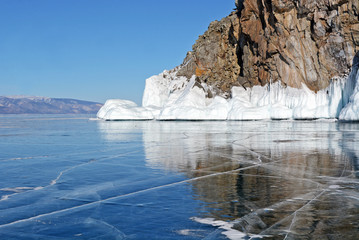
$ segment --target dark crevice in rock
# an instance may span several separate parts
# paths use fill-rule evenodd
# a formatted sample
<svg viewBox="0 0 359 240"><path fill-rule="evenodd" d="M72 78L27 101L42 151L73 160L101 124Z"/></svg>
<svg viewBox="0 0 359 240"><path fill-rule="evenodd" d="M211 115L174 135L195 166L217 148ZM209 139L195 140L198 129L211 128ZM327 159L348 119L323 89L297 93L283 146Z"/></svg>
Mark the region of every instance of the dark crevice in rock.
<svg viewBox="0 0 359 240"><path fill-rule="evenodd" d="M315 36L316 36L314 28L315 23L314 19L311 19L310 24L310 28L311 34L310 35L312 40L315 41Z"/></svg>
<svg viewBox="0 0 359 240"><path fill-rule="evenodd" d="M282 54L279 53L279 57L282 61L288 65L290 65L290 63L284 58Z"/></svg>
<svg viewBox="0 0 359 240"><path fill-rule="evenodd" d="M237 54L238 64L240 67L240 71L239 76L243 77L244 75L244 66L243 57L244 53L243 51L244 47L246 44L247 43L246 38L244 34L241 34L240 36L239 43L237 47Z"/></svg>
<svg viewBox="0 0 359 240"><path fill-rule="evenodd" d="M234 35L234 28L232 24L228 32L228 40L230 44L234 47L237 43L238 41L236 37Z"/></svg>
<svg viewBox="0 0 359 240"><path fill-rule="evenodd" d="M243 61L242 56L243 58L243 49L238 46L237 47L237 54L238 64L240 68L240 71L239 76L243 77L244 75Z"/></svg>
<svg viewBox="0 0 359 240"><path fill-rule="evenodd" d="M277 21L277 20L275 16L274 15L272 3L272 0L266 0L265 3L266 8L268 13L269 13L269 17L268 21L271 26L275 29L276 29L275 23L276 25Z"/></svg>
<svg viewBox="0 0 359 240"><path fill-rule="evenodd" d="M263 31L264 30L265 30L267 26L266 25L265 19L264 16L264 7L261 0L257 0L258 8L259 12L259 16L261 23Z"/></svg>
<svg viewBox="0 0 359 240"><path fill-rule="evenodd" d="M239 18L241 17L241 13L244 8L244 6L243 1L245 0L236 0L236 13Z"/></svg>
<svg viewBox="0 0 359 240"><path fill-rule="evenodd" d="M329 34L333 32L333 29L330 27L326 29L326 33Z"/></svg>

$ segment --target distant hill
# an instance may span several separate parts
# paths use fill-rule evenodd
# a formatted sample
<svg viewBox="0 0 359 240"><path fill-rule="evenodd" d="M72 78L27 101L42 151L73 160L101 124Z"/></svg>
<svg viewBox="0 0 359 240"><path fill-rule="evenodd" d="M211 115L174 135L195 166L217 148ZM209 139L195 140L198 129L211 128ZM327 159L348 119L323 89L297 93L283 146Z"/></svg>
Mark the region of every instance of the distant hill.
<svg viewBox="0 0 359 240"><path fill-rule="evenodd" d="M38 97L16 96L0 96L0 114L92 114L96 113L101 108L102 104L95 102L86 101L73 99L59 98Z"/></svg>

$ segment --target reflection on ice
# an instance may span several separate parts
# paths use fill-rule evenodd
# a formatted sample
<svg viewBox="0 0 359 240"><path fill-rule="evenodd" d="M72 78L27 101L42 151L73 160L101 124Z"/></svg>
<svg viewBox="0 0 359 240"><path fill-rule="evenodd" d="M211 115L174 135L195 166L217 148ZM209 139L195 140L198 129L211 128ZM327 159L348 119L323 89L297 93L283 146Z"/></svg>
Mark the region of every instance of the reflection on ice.
<svg viewBox="0 0 359 240"><path fill-rule="evenodd" d="M265 238L269 236L281 236L285 238L317 237L330 236L334 239L340 239L344 236L353 240L358 233L356 224L358 220L358 180L354 178L358 173L358 153L359 125L317 121L307 122L277 121L266 121L262 122L139 122L143 131L143 138L148 166L155 168L184 173L190 179L195 198L201 201L204 207L200 209L202 219L213 219L213 225L218 226L218 221L226 221L235 229L251 236L258 234ZM231 237L226 224L219 227L226 230L227 236ZM112 126L119 128L126 123L118 122Z"/></svg>
<svg viewBox="0 0 359 240"><path fill-rule="evenodd" d="M358 143L357 141L359 136L358 132L359 130L359 124L356 124L344 123L339 126L340 131L343 133L341 141L343 142L341 144L343 149L347 156L351 159L355 172L357 178L359 178L359 152Z"/></svg>
<svg viewBox="0 0 359 240"><path fill-rule="evenodd" d="M34 129L28 130L34 136L31 140L16 135L0 143L1 151L7 153L0 162L1 169L7 169L0 176L0 239L122 239L209 239L357 239L359 226L359 195L358 158L359 124L322 121L191 122L163 122L153 121L119 122L91 121L79 132L79 125L63 123L73 130L64 133L52 129L63 129L64 124L56 128L50 126L51 132L38 131L37 126L44 128L46 124L33 123ZM22 153L11 154L12 150L27 142ZM69 138L62 135L75 136Z"/></svg>
<svg viewBox="0 0 359 240"><path fill-rule="evenodd" d="M354 178L358 173L359 150L355 147L359 138L359 125L322 121L303 122L281 121L266 121L262 122L144 122L138 123L143 132L143 138L148 166L176 172L183 172L190 179L195 198L203 203L200 217L195 217L194 221L210 223L222 229L227 237L235 239L242 235L253 236L260 235L265 238L280 236L284 238L318 237L329 236L334 239L340 239L344 236L348 239L354 239L358 232L357 227L354 223L358 223L358 180ZM122 129L126 123L118 122L113 125L114 129Z"/></svg>
<svg viewBox="0 0 359 240"><path fill-rule="evenodd" d="M102 134L102 135L107 141L111 142L129 141L136 140L137 137L138 139L138 134L141 133L142 125L146 125L147 121L120 121L114 122L98 121L97 124L99 130Z"/></svg>

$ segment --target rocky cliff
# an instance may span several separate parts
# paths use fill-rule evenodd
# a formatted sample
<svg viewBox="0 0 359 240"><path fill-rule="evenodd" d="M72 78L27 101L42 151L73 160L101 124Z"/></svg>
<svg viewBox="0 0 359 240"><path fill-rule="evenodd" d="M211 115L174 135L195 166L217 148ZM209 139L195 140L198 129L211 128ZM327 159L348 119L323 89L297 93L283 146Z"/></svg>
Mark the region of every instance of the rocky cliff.
<svg viewBox="0 0 359 240"><path fill-rule="evenodd" d="M180 66L147 79L141 108L132 102L124 100L108 100L98 113L97 117L108 120L148 119L167 120L216 120L311 119L338 119L348 121L359 121L359 75L356 67L351 70L354 56L359 50L359 0L237 0L235 11L221 20L212 22L207 30L197 41Z"/></svg>
<svg viewBox="0 0 359 240"><path fill-rule="evenodd" d="M210 85L212 90L207 93L208 97L219 95L230 97L232 86L242 86L246 88L256 85L264 85L270 82L281 81L282 85L298 88L304 83L310 89L316 92L327 87L333 77L345 75L350 71L354 55L359 49L359 0L236 0L236 10L220 21L215 21L210 24L208 30L194 43L192 51L188 53L177 74L189 78L195 74L197 83Z"/></svg>

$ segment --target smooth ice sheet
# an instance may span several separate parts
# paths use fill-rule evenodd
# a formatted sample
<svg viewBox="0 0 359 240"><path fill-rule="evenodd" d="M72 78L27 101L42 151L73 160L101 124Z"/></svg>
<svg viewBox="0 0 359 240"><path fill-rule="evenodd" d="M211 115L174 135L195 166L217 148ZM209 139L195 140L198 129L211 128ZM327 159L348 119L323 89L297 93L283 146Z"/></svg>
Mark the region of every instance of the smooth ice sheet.
<svg viewBox="0 0 359 240"><path fill-rule="evenodd" d="M0 168L4 170L0 176L0 239L9 239L247 239L251 237L265 239L319 239L329 237L333 239L357 239L359 224L359 152L358 148L359 124L328 121L217 121L213 122L161 121L90 121L86 118L63 116L0 116Z"/></svg>

